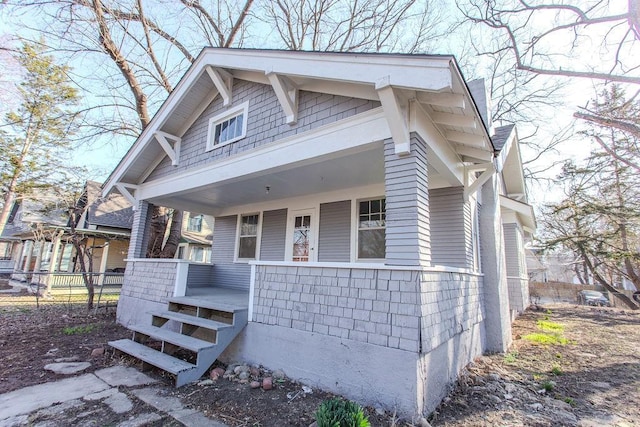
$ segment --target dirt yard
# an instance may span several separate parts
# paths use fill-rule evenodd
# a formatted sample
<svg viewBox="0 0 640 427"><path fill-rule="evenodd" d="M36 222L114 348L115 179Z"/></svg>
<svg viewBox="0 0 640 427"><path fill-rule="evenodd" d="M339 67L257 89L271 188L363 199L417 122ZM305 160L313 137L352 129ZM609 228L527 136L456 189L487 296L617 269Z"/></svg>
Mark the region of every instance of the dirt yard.
<svg viewBox="0 0 640 427"><path fill-rule="evenodd" d="M509 353L482 357L469 366L454 389L428 420L434 426L473 426L514 425L543 426L637 426L640 422L640 314L613 308L599 309L558 304L539 311L530 311L516 321L513 329L514 343ZM0 393L61 378L43 369L44 365L60 358L75 358L93 363L89 371L117 364L130 364L131 360L115 355L106 348L106 341L129 336L125 329L116 324L114 308L89 314L82 306L44 304L35 309L33 297L0 294ZM165 378L168 391L190 406L233 426L308 426L318 405L331 395L315 389L310 393L302 392L302 385L285 380L275 381L273 390L251 389L249 385L222 378L176 389L171 387L169 379ZM399 420L389 413L366 408L372 426L419 426L418 420ZM545 336L553 336L557 343L543 344Z"/></svg>

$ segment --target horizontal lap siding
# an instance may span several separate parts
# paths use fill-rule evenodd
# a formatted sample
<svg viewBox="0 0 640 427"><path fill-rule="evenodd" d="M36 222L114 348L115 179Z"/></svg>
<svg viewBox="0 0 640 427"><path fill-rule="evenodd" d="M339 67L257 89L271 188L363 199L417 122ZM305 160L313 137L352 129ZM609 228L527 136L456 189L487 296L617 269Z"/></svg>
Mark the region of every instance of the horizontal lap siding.
<svg viewBox="0 0 640 427"><path fill-rule="evenodd" d="M351 200L321 204L320 209L318 252L318 262L349 262L351 249L350 245L351 227Z"/></svg>
<svg viewBox="0 0 640 427"><path fill-rule="evenodd" d="M225 159L236 154L291 136L359 114L380 106L380 102L361 99L304 91L299 92L297 122L293 125L286 123L286 117L271 86L234 79L232 102L229 106L224 106L220 97L215 99L182 137L179 166L172 166L170 158L166 156L150 176L149 180L183 172L192 167ZM209 118L247 101L249 102L247 122L247 134L245 139L205 152Z"/></svg>
<svg viewBox="0 0 640 427"><path fill-rule="evenodd" d="M219 217L215 219L211 258L214 265L212 273L212 284L217 286L248 289L250 281L250 265L243 263L234 263L234 255L236 238L237 220L237 215Z"/></svg>
<svg viewBox="0 0 640 427"><path fill-rule="evenodd" d="M286 240L286 231L287 209L278 209L280 210L264 211L262 219L262 232L260 250L260 259L264 261L284 261Z"/></svg>
<svg viewBox="0 0 640 427"><path fill-rule="evenodd" d="M431 225L431 241L432 258L433 264L464 268L473 266L472 226L471 211L468 202L464 202L463 195L463 187L454 187L429 190Z"/></svg>

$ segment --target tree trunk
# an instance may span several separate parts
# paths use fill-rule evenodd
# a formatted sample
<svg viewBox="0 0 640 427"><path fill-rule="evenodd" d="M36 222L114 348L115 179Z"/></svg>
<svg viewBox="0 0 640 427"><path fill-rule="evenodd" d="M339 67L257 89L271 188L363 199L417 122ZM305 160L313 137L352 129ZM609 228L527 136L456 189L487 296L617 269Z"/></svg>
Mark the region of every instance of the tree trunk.
<svg viewBox="0 0 640 427"><path fill-rule="evenodd" d="M638 310L640 307L630 298L626 295L622 293L617 289L607 282L597 271L591 262L583 248L579 248L581 254L587 267L588 267L596 281L606 289L614 296L620 300L628 307L633 310Z"/></svg>
<svg viewBox="0 0 640 427"><path fill-rule="evenodd" d="M160 258L172 258L174 257L179 245L181 236L182 226L183 213L175 209L172 214L171 222L167 240L162 250Z"/></svg>

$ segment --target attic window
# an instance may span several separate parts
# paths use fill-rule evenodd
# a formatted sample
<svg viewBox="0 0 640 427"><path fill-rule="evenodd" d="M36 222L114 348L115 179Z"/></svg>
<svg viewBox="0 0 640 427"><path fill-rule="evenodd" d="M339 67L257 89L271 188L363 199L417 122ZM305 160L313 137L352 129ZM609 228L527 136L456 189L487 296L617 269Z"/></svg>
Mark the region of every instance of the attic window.
<svg viewBox="0 0 640 427"><path fill-rule="evenodd" d="M239 140L246 136L247 126L248 101L238 106L215 116L209 119L208 135L207 140L207 151Z"/></svg>

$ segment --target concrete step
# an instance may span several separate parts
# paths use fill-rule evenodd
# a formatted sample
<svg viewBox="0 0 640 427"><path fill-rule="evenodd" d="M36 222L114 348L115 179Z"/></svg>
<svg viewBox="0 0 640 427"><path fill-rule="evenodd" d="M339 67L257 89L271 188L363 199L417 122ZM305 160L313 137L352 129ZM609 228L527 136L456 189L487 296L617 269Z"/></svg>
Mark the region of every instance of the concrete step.
<svg viewBox="0 0 640 427"><path fill-rule="evenodd" d="M197 369L196 365L192 364L155 350L141 344L128 339L115 340L108 343L111 347L128 354L151 365L155 366L174 375L178 376L182 373L188 372Z"/></svg>
<svg viewBox="0 0 640 427"><path fill-rule="evenodd" d="M215 344L210 342L199 339L163 328L159 328L154 326L137 324L138 325L130 325L128 328L133 331L150 337L151 339L170 343L190 351L197 353L202 350L215 346Z"/></svg>
<svg viewBox="0 0 640 427"><path fill-rule="evenodd" d="M158 317L169 320L174 320L186 324L208 329L214 331L218 331L232 326L230 324L208 319L198 317L178 312L168 311L164 311L162 312L157 312L151 313L153 317Z"/></svg>

